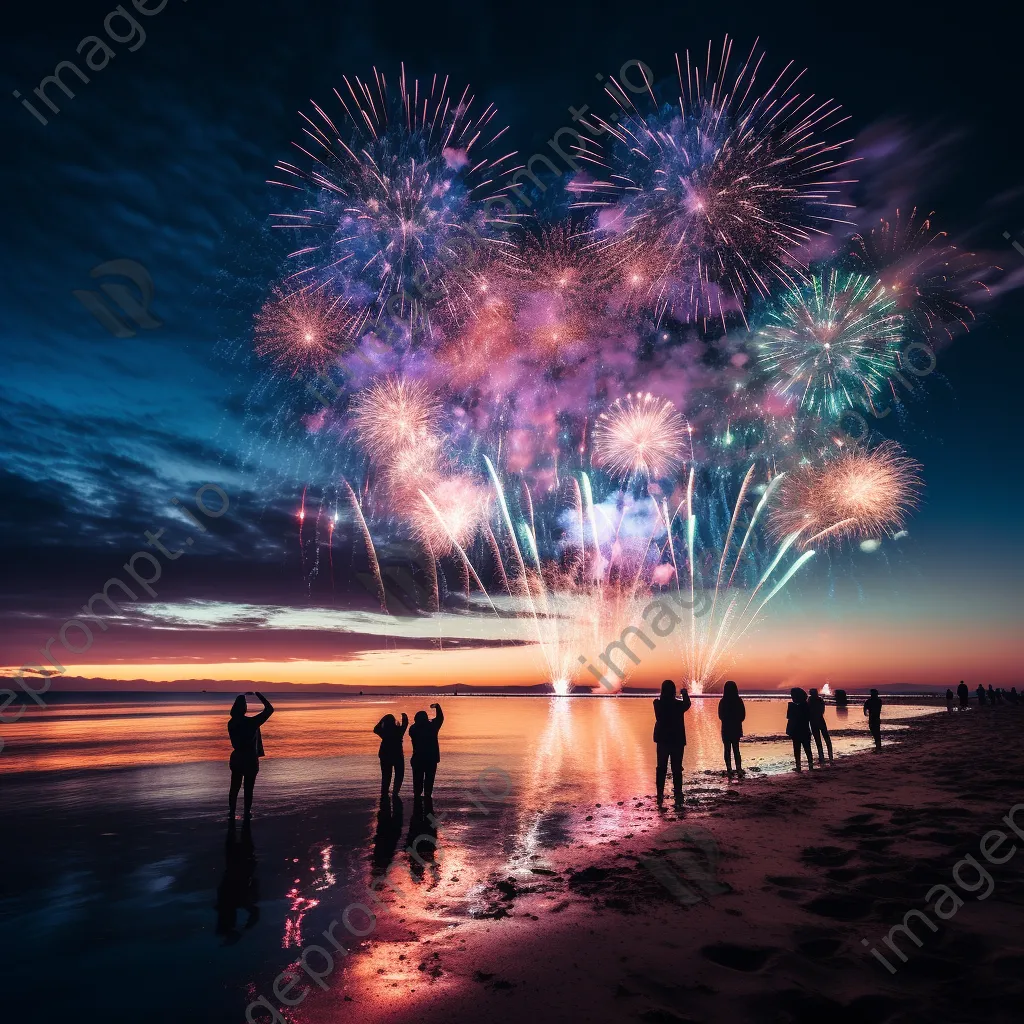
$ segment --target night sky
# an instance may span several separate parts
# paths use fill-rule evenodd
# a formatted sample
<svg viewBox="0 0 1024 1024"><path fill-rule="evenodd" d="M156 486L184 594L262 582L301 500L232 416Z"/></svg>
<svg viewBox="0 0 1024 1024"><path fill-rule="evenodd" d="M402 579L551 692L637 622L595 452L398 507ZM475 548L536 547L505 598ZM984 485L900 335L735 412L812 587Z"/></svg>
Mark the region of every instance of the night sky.
<svg viewBox="0 0 1024 1024"><path fill-rule="evenodd" d="M103 678L316 680L479 681L489 670L486 651L462 653L444 669L433 653L440 624L412 617L384 621L351 576L364 562L351 524L334 539L334 584L312 545L300 550L296 516L306 486L311 514L342 459L324 440L307 441L302 419L318 411L317 401L294 382L272 380L251 353L252 320L286 248L266 227L280 200L266 181L298 132L298 110L328 96L343 74L367 75L375 64L394 78L403 60L410 76L448 75L497 107L512 147L529 156L570 121L568 106L604 108L596 75L640 58L661 78L673 74L675 52L732 34L745 52L758 36L774 65L797 62L817 95L834 96L851 116L870 222L886 206L932 210L953 239L1003 269L991 300L976 306L977 324L945 350L907 414L880 422L924 467L926 494L902 543L856 557L842 574L820 559L739 660L752 685L821 680L904 682L1019 681L1019 577L1024 564L1019 447L1024 260L1003 232L1024 243L1024 151L1019 128L1019 41L981 14L948 18L916 6L785 4L598 6L580 3L517 7L442 3L416 6L174 0L142 22L146 42L111 43L117 56L66 99L44 127L10 93L27 94L89 35L98 34L112 5L89 2L20 6L7 13L2 68L8 98L0 107L8 157L2 164L4 209L0 401L0 673L40 664L39 647L158 529L171 550L193 539L187 555L165 564L156 599L135 606L82 656L61 654L69 673ZM99 286L89 270L116 258L136 260L152 275L157 327L114 338L71 293ZM192 495L209 482L231 496L227 514L204 520ZM469 646L486 641L486 629L464 616L443 628ZM205 535L170 503L175 497L208 527ZM528 664L509 658L495 679Z"/></svg>

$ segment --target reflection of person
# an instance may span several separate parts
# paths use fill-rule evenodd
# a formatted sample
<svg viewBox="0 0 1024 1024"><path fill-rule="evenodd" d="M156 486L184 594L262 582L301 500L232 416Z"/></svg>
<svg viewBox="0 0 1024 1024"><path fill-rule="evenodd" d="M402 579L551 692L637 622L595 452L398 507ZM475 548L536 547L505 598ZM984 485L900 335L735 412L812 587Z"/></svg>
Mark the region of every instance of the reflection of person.
<svg viewBox="0 0 1024 1024"><path fill-rule="evenodd" d="M403 803L397 793L389 799L385 791L381 793L372 857L372 875L377 876L386 873L393 857L403 829Z"/></svg>
<svg viewBox="0 0 1024 1024"><path fill-rule="evenodd" d="M386 794L390 785L393 772L394 778L393 791L395 795L399 794L404 778L404 758L403 741L409 723L407 714L403 712L400 726L393 715L389 714L382 717L373 730L381 739L378 754L382 776L381 787L382 797Z"/></svg>
<svg viewBox="0 0 1024 1024"><path fill-rule="evenodd" d="M960 710L967 710L969 703L969 689L964 681L960 681L957 690Z"/></svg>
<svg viewBox="0 0 1024 1024"><path fill-rule="evenodd" d="M723 695L718 704L718 716L721 722L721 730L727 774L731 779L732 771L732 758L734 755L737 772L742 775L742 764L739 745L739 741L743 734L742 724L745 719L745 706L738 692L737 684L731 680L726 682L723 688Z"/></svg>
<svg viewBox="0 0 1024 1024"><path fill-rule="evenodd" d="M869 698L864 703L864 713L868 718L868 725L875 742L875 750L881 749L880 718L882 703L879 697L877 689L871 689Z"/></svg>
<svg viewBox="0 0 1024 1024"><path fill-rule="evenodd" d="M833 763L833 749L828 729L824 718L826 706L824 700L820 697L816 688L811 688L808 700L808 708L811 732L814 739L819 757L819 765L824 763L823 738L828 751L829 762Z"/></svg>
<svg viewBox="0 0 1024 1024"><path fill-rule="evenodd" d="M425 711L418 711L409 730L412 747L411 765L413 776L414 798L418 798L422 794L429 799L432 793L437 767L440 760L438 734L444 720L442 709L438 703L434 703L429 706L435 709L435 717L431 720Z"/></svg>
<svg viewBox="0 0 1024 1024"><path fill-rule="evenodd" d="M684 688L680 693L680 699L676 698L676 688L673 680L664 680L659 698L653 701L656 719L653 737L656 747L657 758L656 769L656 787L658 804L662 805L664 798L664 788L668 765L671 760L674 796L676 807L683 803L682 784L682 762L686 742L684 716L691 706L689 695Z"/></svg>
<svg viewBox="0 0 1024 1024"><path fill-rule="evenodd" d="M245 694L237 696L232 706L228 726L229 737L233 748L230 758L231 779L229 795L229 812L232 819L236 813L237 795L244 782L244 819L250 819L254 785L259 768L259 758L265 756L261 733L261 727L274 712L273 706L260 692L253 693L263 703L263 710L253 717L246 716L247 704Z"/></svg>
<svg viewBox="0 0 1024 1024"><path fill-rule="evenodd" d="M256 874L256 858L249 824L243 824L240 838L236 837L236 830L233 822L229 829L225 846L225 869L217 893L217 915L216 934L224 936L224 945L235 944L241 937L242 933L237 927L237 911L242 908L249 914L244 929L251 929L259 920L259 889Z"/></svg>
<svg viewBox="0 0 1024 1024"><path fill-rule="evenodd" d="M805 751L809 770L813 768L810 743L811 737L810 715L807 700L807 694L802 688L794 687L791 691L791 702L787 708L787 721L786 734L792 739L795 762L797 773L802 770L800 757L801 747Z"/></svg>

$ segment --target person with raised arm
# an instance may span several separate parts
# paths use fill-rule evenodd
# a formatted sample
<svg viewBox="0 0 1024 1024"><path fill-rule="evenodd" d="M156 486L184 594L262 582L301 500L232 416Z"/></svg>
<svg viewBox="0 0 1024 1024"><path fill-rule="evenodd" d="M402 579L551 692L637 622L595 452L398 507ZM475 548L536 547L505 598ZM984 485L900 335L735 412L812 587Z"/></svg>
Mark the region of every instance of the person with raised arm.
<svg viewBox="0 0 1024 1024"><path fill-rule="evenodd" d="M274 712L274 708L262 693L249 691L263 703L263 709L254 716L247 716L246 694L239 694L232 705L228 726L228 733L232 748L230 759L231 780L229 794L229 813L231 818L235 818L238 791L244 785L244 820L250 820L254 786L259 769L259 758L265 755L260 728Z"/></svg>
<svg viewBox="0 0 1024 1024"><path fill-rule="evenodd" d="M435 715L432 720L425 711L418 711L409 730L412 747L411 765L413 777L414 799L418 799L423 795L427 800L431 800L436 771L440 760L438 734L444 720L443 712L439 703L433 703L429 706L435 710Z"/></svg>
<svg viewBox="0 0 1024 1024"><path fill-rule="evenodd" d="M661 688L660 697L654 700L655 722L653 738L656 745L656 784L657 800L659 807L663 804L665 783L668 766L671 761L675 807L683 804L682 781L682 764L686 741L684 716L692 705L687 691L683 689L677 699L675 683L671 680L665 680Z"/></svg>

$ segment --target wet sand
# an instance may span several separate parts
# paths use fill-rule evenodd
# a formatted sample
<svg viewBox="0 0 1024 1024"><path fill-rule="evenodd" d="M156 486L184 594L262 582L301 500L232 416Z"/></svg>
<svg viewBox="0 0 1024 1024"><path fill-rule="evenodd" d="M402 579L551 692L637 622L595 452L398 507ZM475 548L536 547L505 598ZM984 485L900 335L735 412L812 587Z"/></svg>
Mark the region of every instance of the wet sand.
<svg viewBox="0 0 1024 1024"><path fill-rule="evenodd" d="M1000 821L1022 795L1024 709L1002 706L920 718L880 752L848 757L821 771L766 779L748 777L724 792L691 799L681 815L658 811L649 795L591 810L591 835L571 847L544 852L540 868L491 875L479 893L473 920L453 917L393 934L382 914L380 934L291 1014L296 1021L413 1023L559 1021L727 1022L877 1021L912 1022L1018 1021L1024 993L1024 937L1022 931L1024 844L1000 867L984 861L978 849L983 835L997 826L1016 838ZM937 885L950 885L964 902L947 921L929 913L937 932L911 919L923 946L895 935L909 959L903 964L880 940L911 910L931 911L925 894ZM968 853L991 874L993 889L985 900L953 884L953 868ZM601 839L606 815L621 816L624 810L636 821L636 833ZM889 955L895 975L870 955L871 947ZM964 866L960 876L969 887L979 876ZM402 900L395 898L390 912L402 915Z"/></svg>

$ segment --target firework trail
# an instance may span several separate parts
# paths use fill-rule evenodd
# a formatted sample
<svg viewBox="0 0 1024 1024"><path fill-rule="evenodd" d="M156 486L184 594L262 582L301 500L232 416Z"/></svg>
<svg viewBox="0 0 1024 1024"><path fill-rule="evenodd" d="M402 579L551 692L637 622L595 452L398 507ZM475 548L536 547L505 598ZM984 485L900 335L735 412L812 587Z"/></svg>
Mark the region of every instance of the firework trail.
<svg viewBox="0 0 1024 1024"><path fill-rule="evenodd" d="M809 285L792 290L781 299L754 338L761 372L772 380L771 389L777 396L795 401L803 412L838 417L844 410L866 403L870 405L896 372L903 320L896 311L896 304L879 281L860 275L843 274L833 269L826 277L812 275Z"/></svg>
<svg viewBox="0 0 1024 1024"><path fill-rule="evenodd" d="M854 448L821 463L801 467L786 476L779 493L779 501L771 510L770 521L773 534L778 538L797 530L801 535L803 543L838 543L845 539L875 539L904 530L907 515L916 506L921 485L919 464L907 457L896 442L886 441L872 451Z"/></svg>
<svg viewBox="0 0 1024 1024"><path fill-rule="evenodd" d="M367 556L378 588L378 598L380 602L382 611L387 612L386 596L378 560L370 532L355 493L349 484L347 480L341 479L350 500L354 515L362 533Z"/></svg>
<svg viewBox="0 0 1024 1024"><path fill-rule="evenodd" d="M617 119L594 118L592 134L607 134L612 141L603 150L585 140L579 159L589 161L598 177L575 187L588 195L578 206L600 210L599 222L627 235L626 241L662 253L661 265L648 292L660 307L670 306L675 316L695 320L722 319L730 307L742 312L750 294L767 297L774 283L792 286L803 277L799 249L815 235L827 234L842 219L841 182L830 180L843 163L836 158L848 140L833 141L831 134L845 119L837 103L800 95L795 88L803 73L793 73L791 63L761 93L758 82L763 56L755 46L733 74L732 40L726 37L716 62L710 42L705 60L677 57L678 95L661 105L641 66L633 72L642 79L654 112L644 115L614 78L607 91L622 113Z"/></svg>
<svg viewBox="0 0 1024 1024"><path fill-rule="evenodd" d="M759 620L765 608L813 556L814 550L806 550L794 559L790 557L800 531L789 534L768 558L768 566L762 570L763 559L752 557L764 512L784 476L774 477L754 507L739 545L734 544L754 473L752 466L743 479L724 540L716 545L713 530L705 549L711 560L705 565L700 557L700 526L695 507L696 492L695 474L691 471L685 496L666 526L673 566L683 564L683 578L675 577L678 594L688 591L689 614L683 620L686 628L673 630L690 693L700 694L720 679L736 646ZM682 536L677 543L673 529L679 520ZM685 550L685 559L676 558L676 543ZM740 585L749 576L749 586ZM685 520L678 516L685 508Z"/></svg>

